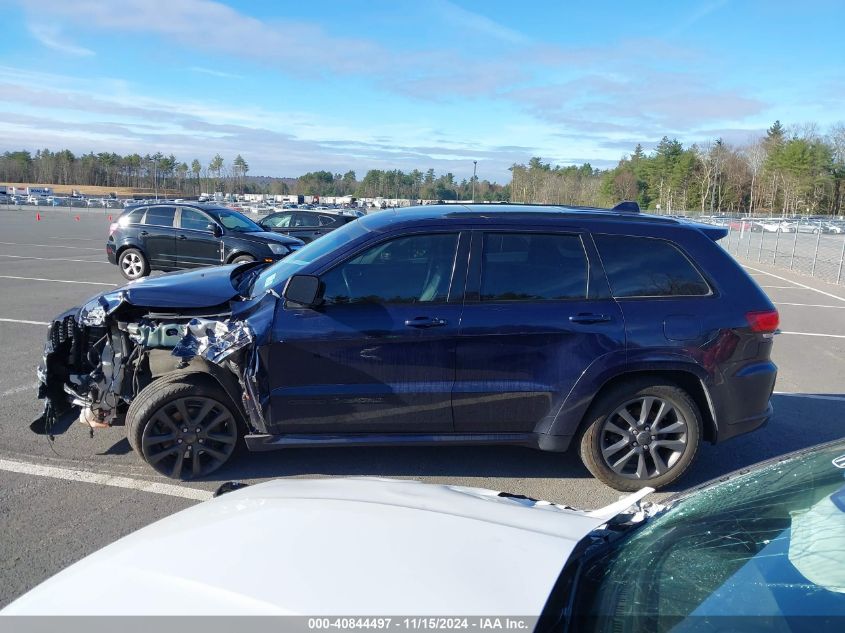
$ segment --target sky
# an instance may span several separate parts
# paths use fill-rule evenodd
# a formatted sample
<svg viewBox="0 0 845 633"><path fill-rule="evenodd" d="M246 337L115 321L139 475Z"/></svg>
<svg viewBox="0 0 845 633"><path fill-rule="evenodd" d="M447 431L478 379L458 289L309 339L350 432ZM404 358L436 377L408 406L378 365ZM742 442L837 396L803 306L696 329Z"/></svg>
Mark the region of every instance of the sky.
<svg viewBox="0 0 845 633"><path fill-rule="evenodd" d="M361 179L368 169L434 170L468 179L477 160L478 178L507 183L510 166L539 155L547 163L611 166L640 143L648 150L665 135L689 143L716 139L741 144L762 134L776 118L788 125L814 121L823 129L845 119L845 50L841 36L845 7L843 0L706 0L702 2L588 2L488 0L357 1L69 0L1 0L4 30L0 45L0 151L68 148L75 152L168 153L189 164L197 157L205 166L218 151L228 163L239 153L248 161L251 175L294 177L321 168L340 174L352 168Z"/></svg>

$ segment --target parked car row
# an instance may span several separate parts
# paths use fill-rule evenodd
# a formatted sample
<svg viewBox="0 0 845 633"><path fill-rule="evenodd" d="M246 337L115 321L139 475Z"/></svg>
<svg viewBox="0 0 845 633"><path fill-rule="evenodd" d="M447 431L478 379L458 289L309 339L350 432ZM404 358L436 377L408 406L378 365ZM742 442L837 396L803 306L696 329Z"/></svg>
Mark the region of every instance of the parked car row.
<svg viewBox="0 0 845 633"><path fill-rule="evenodd" d="M777 233L840 234L845 233L845 221L815 218L790 219L778 218L761 218L715 217L701 217L701 221L718 226L729 227L733 230L738 230L756 232Z"/></svg>
<svg viewBox="0 0 845 633"><path fill-rule="evenodd" d="M123 276L129 280L141 279L153 270L170 271L204 266L253 262L272 263L304 245L302 240L269 231L238 212L217 205L182 204L148 204L133 207L123 213L110 227L106 245L107 257L110 263L118 265Z"/></svg>

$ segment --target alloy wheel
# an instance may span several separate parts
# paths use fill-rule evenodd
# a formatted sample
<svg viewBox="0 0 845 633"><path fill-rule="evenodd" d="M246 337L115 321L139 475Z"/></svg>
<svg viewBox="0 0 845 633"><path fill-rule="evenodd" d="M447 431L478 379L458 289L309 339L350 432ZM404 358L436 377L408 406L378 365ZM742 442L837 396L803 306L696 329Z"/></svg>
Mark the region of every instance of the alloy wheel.
<svg viewBox="0 0 845 633"><path fill-rule="evenodd" d="M237 423L231 411L221 403L211 398L198 396L178 398L166 404L156 411L143 431L141 445L144 459L159 472L171 478L186 479L201 477L214 471L229 459L236 446L238 435Z"/></svg>
<svg viewBox="0 0 845 633"><path fill-rule="evenodd" d="M127 276L133 278L140 276L144 269L144 264L139 255L133 252L130 252L122 257L121 262L121 267Z"/></svg>
<svg viewBox="0 0 845 633"><path fill-rule="evenodd" d="M680 411L668 400L654 396L642 396L622 404L606 418L601 428L600 439L601 454L607 466L619 475L631 479L645 480L663 475L671 469L683 455L688 446L688 422Z"/></svg>

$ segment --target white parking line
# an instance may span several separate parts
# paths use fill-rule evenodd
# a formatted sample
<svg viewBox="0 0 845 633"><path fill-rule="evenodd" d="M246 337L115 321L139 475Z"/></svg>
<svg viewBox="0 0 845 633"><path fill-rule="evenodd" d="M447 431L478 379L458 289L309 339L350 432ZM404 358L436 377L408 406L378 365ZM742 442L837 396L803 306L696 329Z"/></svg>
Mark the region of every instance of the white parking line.
<svg viewBox="0 0 845 633"><path fill-rule="evenodd" d="M787 331L780 331L779 334L782 335L794 335L816 337L823 337L845 339L845 335L828 334L818 333L797 332Z"/></svg>
<svg viewBox="0 0 845 633"><path fill-rule="evenodd" d="M25 462L0 459L0 470L22 474L95 484L128 489L201 501L213 498L213 493L209 491L183 486L153 482L127 477L109 475L88 471L48 466Z"/></svg>
<svg viewBox="0 0 845 633"><path fill-rule="evenodd" d="M798 397L812 399L834 401L845 401L845 396L840 396L817 394L798 393L788 392L781 392L775 391L773 394L792 397Z"/></svg>
<svg viewBox="0 0 845 633"><path fill-rule="evenodd" d="M8 242L0 241L0 245L8 245L25 246L34 247L55 248L59 248L79 250L94 250L99 251L104 249L99 248L89 247L84 247L66 246L54 244L38 244L22 243Z"/></svg>
<svg viewBox="0 0 845 633"><path fill-rule="evenodd" d="M0 318L0 322L4 322L24 324L37 325L50 325L50 323L46 322L35 321L25 320L12 319L8 318Z"/></svg>
<svg viewBox="0 0 845 633"><path fill-rule="evenodd" d="M40 278L35 278L16 276L4 275L0 275L0 279L8 279L34 281L49 282L62 283L79 284L96 285L116 287L117 284L102 282L81 281Z"/></svg>
<svg viewBox="0 0 845 633"><path fill-rule="evenodd" d="M30 383L32 384L24 385L12 388L0 393L0 398L5 398L5 397L19 393L36 389L38 387L38 383Z"/></svg>
<svg viewBox="0 0 845 633"><path fill-rule="evenodd" d="M55 258L40 257L0 254L0 257L19 259L32 260L55 261L62 261L83 263L96 264L110 264L106 261L93 261L81 259Z"/></svg>
<svg viewBox="0 0 845 633"><path fill-rule="evenodd" d="M766 285L762 285L761 283L760 287L762 288L775 289L794 289L797 287L793 286L782 286Z"/></svg>
<svg viewBox="0 0 845 633"><path fill-rule="evenodd" d="M784 302L775 302L775 305L794 306L821 308L845 309L845 306L835 306L819 304L790 303Z"/></svg>
<svg viewBox="0 0 845 633"><path fill-rule="evenodd" d="M746 266L747 269L764 274L768 275L777 279L793 284L798 287L816 292L840 301L845 302L845 298L827 292L780 276L775 274L748 266Z"/></svg>

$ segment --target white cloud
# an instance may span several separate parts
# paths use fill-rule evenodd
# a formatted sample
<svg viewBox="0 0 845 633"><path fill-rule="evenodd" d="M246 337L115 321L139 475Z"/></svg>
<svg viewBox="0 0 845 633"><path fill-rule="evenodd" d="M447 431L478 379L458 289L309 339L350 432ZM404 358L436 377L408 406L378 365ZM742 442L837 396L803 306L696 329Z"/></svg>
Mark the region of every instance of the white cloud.
<svg viewBox="0 0 845 633"><path fill-rule="evenodd" d="M196 66L190 66L186 70L196 73L208 75L221 78L238 79L242 79L242 76L235 74L207 68Z"/></svg>
<svg viewBox="0 0 845 633"><path fill-rule="evenodd" d="M64 53L76 56L91 56L95 55L94 51L74 44L68 40L61 31L59 27L54 25L38 23L38 24L29 23L27 27L31 35L43 45L58 51Z"/></svg>
<svg viewBox="0 0 845 633"><path fill-rule="evenodd" d="M515 44L524 44L530 41L526 35L499 23L483 15L465 9L447 0L437 0L429 5L438 15L452 27L459 31L471 30L489 37Z"/></svg>

